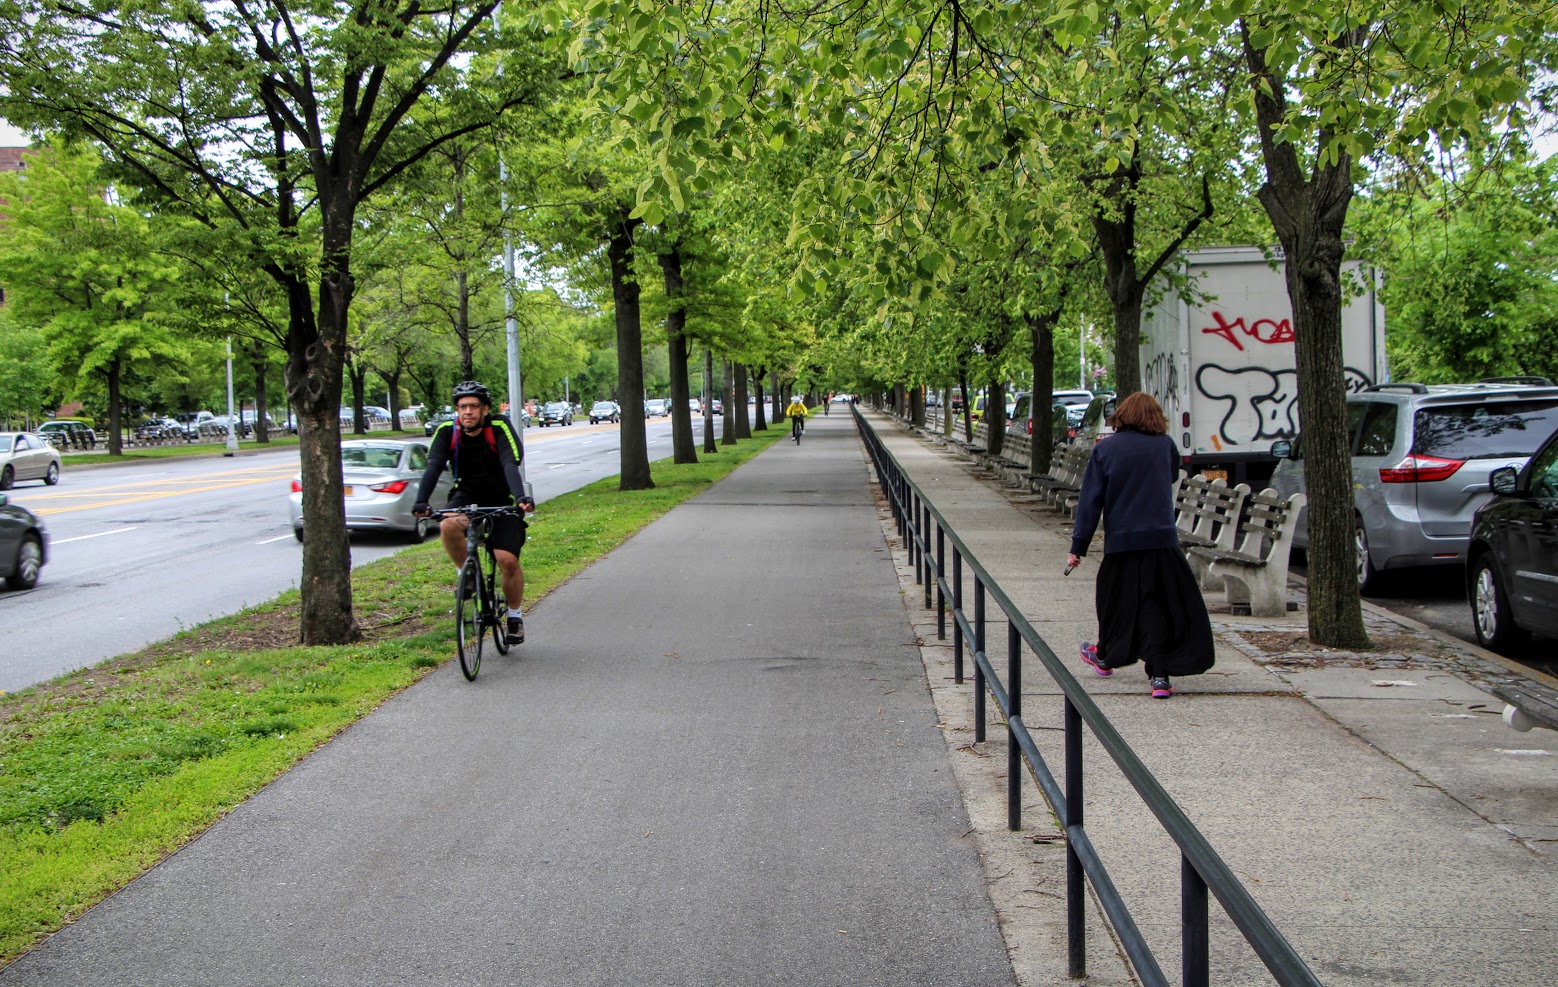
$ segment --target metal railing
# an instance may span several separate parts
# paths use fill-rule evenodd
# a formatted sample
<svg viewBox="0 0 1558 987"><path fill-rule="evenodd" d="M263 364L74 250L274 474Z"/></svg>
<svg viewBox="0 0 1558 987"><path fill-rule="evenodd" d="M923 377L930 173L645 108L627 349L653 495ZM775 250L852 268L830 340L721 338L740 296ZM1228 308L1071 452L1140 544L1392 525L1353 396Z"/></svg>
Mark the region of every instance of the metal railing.
<svg viewBox="0 0 1558 987"><path fill-rule="evenodd" d="M945 641L949 611L953 618L955 680L963 683L965 642L972 642L976 741L986 740L986 696L993 697L1007 724L1007 816L1010 829L1020 828L1023 762L1065 829L1067 861L1066 890L1068 974L1076 979L1086 976L1085 878L1091 882L1101 906L1139 979L1147 987L1169 984L1084 827L1083 725L1087 726L1181 853L1181 974L1183 987L1207 987L1211 978L1209 891L1281 987L1321 987L1319 981L1176 802L1169 795L1072 674L891 455L857 407L855 418L915 570L916 585L924 585L924 606L937 612L937 638ZM1058 780L1039 751L1022 716L1023 645L1037 657L1064 694L1064 780ZM1007 668L1004 682L987 655L988 601L993 601L1007 624ZM964 569L973 576L972 616L965 609ZM947 551L951 542L950 582Z"/></svg>

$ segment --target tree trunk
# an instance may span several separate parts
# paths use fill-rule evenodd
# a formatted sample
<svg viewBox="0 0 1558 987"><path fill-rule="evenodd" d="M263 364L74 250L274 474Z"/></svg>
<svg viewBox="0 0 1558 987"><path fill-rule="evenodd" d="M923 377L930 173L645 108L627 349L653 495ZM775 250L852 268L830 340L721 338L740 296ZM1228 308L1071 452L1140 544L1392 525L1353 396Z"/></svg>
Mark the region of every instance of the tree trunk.
<svg viewBox="0 0 1558 987"><path fill-rule="evenodd" d="M399 393L399 382L402 372L398 367L389 373L379 371L381 377L385 380L388 390L388 398L391 421L391 430L400 431L400 415L401 409Z"/></svg>
<svg viewBox="0 0 1558 987"><path fill-rule="evenodd" d="M962 417L966 441L971 443L973 439L973 428L971 416L973 401L973 396L970 392L966 372L959 376L959 385L962 396Z"/></svg>
<svg viewBox="0 0 1558 987"><path fill-rule="evenodd" d="M111 456L123 456L123 421L121 384L122 366L119 358L113 358L107 365L108 402L109 414L108 451Z"/></svg>
<svg viewBox="0 0 1558 987"><path fill-rule="evenodd" d="M787 402L783 402L783 398L778 369L770 370L772 399L773 401L771 419L777 426L785 421L784 410Z"/></svg>
<svg viewBox="0 0 1558 987"><path fill-rule="evenodd" d="M1285 255L1285 274L1293 311L1299 407L1305 446L1304 471L1308 505L1308 624L1311 640L1330 647L1363 648L1369 645L1357 582L1350 462L1341 337L1343 226L1353 192L1350 157L1342 152L1333 163L1318 166L1307 179L1293 144L1278 144L1272 135L1286 115L1286 81L1268 69L1263 52L1252 48L1246 27L1242 36L1251 78L1267 181L1256 193L1274 226ZM1330 142L1330 132L1322 130L1315 159L1323 161ZM1338 42L1341 48L1357 43L1363 27Z"/></svg>
<svg viewBox="0 0 1558 987"><path fill-rule="evenodd" d="M747 381L748 371L745 365L735 362L732 366L732 382L735 409L734 422L738 439L750 439L752 435L750 418L746 410L748 401Z"/></svg>
<svg viewBox="0 0 1558 987"><path fill-rule="evenodd" d="M722 361L720 391L722 406L722 431L720 444L726 446L735 446L738 440L735 418L734 398L732 382L733 375L731 360Z"/></svg>
<svg viewBox="0 0 1558 987"><path fill-rule="evenodd" d="M686 320L686 307L682 296L684 287L680 247L673 246L660 256L666 295L670 302L670 309L667 314L667 326L673 444L673 462L677 464L694 464L698 462L689 406L690 398L688 348L685 332Z"/></svg>
<svg viewBox="0 0 1558 987"><path fill-rule="evenodd" d="M703 452L711 454L718 452L714 436L712 402L715 392L713 385L713 362L712 349L706 346L704 354L703 439Z"/></svg>
<svg viewBox="0 0 1558 987"><path fill-rule="evenodd" d="M761 368L753 368L751 382L755 399L753 403L755 423L753 427L754 431L767 431L767 423L763 382L764 374Z"/></svg>
<svg viewBox="0 0 1558 987"><path fill-rule="evenodd" d="M911 422L914 426L924 428L926 417L923 386L917 385L909 389L909 416Z"/></svg>
<svg viewBox="0 0 1558 987"><path fill-rule="evenodd" d="M612 276L618 359L618 389L621 418L619 426L620 467L619 490L626 491L652 489L654 485L650 474L645 431L640 287L633 275L634 237L641 220L629 218L628 208L622 208L608 248Z"/></svg>
<svg viewBox="0 0 1558 987"><path fill-rule="evenodd" d="M269 444L270 439L269 434L267 412L266 371L267 367L261 345L256 342L255 347L256 355L252 365L255 376L255 430L256 442L260 444Z"/></svg>
<svg viewBox="0 0 1558 987"><path fill-rule="evenodd" d="M1054 356L1054 329L1062 314L1064 308L1058 307L1050 311L1029 316L1029 324L1032 332L1030 363L1033 381L1030 403L1032 430L1030 441L1032 452L1029 474L1036 476L1046 475L1051 467L1054 443L1053 396Z"/></svg>
<svg viewBox="0 0 1558 987"><path fill-rule="evenodd" d="M367 368L359 361L347 361L346 369L352 388L353 434L365 435L369 430L364 408Z"/></svg>
<svg viewBox="0 0 1558 987"><path fill-rule="evenodd" d="M1000 457L1004 449L1005 419L1005 384L999 380L993 380L989 386L987 400L983 418L987 430L986 453L992 457Z"/></svg>

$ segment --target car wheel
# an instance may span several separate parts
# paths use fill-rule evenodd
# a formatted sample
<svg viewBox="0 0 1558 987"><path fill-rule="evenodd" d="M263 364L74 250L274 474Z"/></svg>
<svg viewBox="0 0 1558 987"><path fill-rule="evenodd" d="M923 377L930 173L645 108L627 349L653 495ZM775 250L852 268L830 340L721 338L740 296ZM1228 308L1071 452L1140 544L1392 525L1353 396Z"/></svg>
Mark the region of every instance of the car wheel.
<svg viewBox="0 0 1558 987"><path fill-rule="evenodd" d="M1360 593L1367 593L1378 590L1382 581L1381 574L1373 564L1369 549L1368 538L1361 518L1355 518L1355 548L1358 584Z"/></svg>
<svg viewBox="0 0 1558 987"><path fill-rule="evenodd" d="M14 481L14 470L9 464L0 469L0 490L4 490L11 489Z"/></svg>
<svg viewBox="0 0 1558 987"><path fill-rule="evenodd" d="M45 483L50 486L58 484L60 475L59 465L56 463L50 463L45 478Z"/></svg>
<svg viewBox="0 0 1558 987"><path fill-rule="evenodd" d="M1511 615L1508 598L1503 588L1491 554L1485 552L1478 557L1472 568L1469 591L1477 637L1480 644L1493 651L1503 652L1529 636L1515 624Z"/></svg>
<svg viewBox="0 0 1558 987"><path fill-rule="evenodd" d="M43 560L42 543L35 534L27 534L19 547L12 574L6 580L11 589L24 590L33 588L37 583Z"/></svg>
<svg viewBox="0 0 1558 987"><path fill-rule="evenodd" d="M304 529L300 526L298 526L293 528L293 533L296 541L300 543L304 542Z"/></svg>

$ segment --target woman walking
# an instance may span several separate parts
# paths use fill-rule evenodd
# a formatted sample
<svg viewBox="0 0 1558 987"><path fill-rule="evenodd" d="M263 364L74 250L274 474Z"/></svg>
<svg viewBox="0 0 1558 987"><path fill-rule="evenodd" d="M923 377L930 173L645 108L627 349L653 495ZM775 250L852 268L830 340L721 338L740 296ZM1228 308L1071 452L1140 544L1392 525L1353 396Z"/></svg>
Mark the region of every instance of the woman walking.
<svg viewBox="0 0 1558 987"><path fill-rule="evenodd" d="M1073 568L1085 557L1100 519L1104 528L1104 553L1095 588L1100 641L1081 645L1081 659L1102 677L1139 660L1144 663L1154 699L1174 695L1170 677L1200 674L1211 668L1214 660L1210 622L1199 587L1178 543L1172 492L1180 461L1161 407L1151 395L1137 391L1121 401L1110 423L1117 432L1097 444L1084 474L1068 563Z"/></svg>

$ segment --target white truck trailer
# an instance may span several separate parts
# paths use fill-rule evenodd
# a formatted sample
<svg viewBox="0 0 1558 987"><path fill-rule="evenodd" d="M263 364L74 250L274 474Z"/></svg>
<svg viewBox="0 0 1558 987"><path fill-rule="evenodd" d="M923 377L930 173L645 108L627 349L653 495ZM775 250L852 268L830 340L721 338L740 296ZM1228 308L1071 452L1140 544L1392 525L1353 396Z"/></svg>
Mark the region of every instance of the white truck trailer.
<svg viewBox="0 0 1558 987"><path fill-rule="evenodd" d="M1143 316L1142 389L1154 395L1167 413L1170 434L1178 443L1188 472L1225 476L1230 483L1248 482L1257 490L1265 485L1277 461L1269 452L1274 441L1294 438L1299 426L1296 363L1292 311L1279 256L1273 269L1259 247L1213 247L1186 253L1179 270L1192 284L1181 294L1161 282L1162 296ZM1363 289L1349 299L1341 315L1346 388L1353 392L1388 380L1384 342L1384 314L1373 271L1353 261L1343 265L1343 275Z"/></svg>

